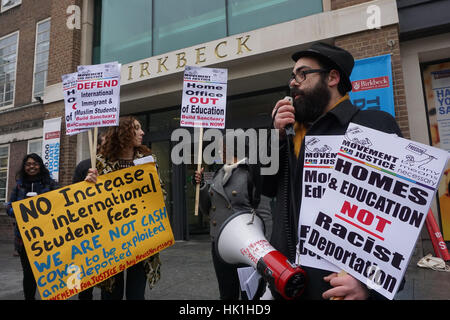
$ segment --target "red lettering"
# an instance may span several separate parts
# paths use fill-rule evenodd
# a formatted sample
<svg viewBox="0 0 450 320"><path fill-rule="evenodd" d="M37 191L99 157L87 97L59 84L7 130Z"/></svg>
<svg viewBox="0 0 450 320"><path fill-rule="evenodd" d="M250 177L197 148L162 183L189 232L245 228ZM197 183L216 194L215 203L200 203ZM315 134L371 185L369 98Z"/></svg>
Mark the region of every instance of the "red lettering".
<svg viewBox="0 0 450 320"><path fill-rule="evenodd" d="M349 217L354 218L358 208L359 207L355 205L351 205L348 201L345 201L342 207L340 212L344 214L346 214L347 213ZM351 208L349 207L352 206Z"/></svg>
<svg viewBox="0 0 450 320"><path fill-rule="evenodd" d="M379 220L377 225L375 229L381 233L383 232L386 225L387 224L391 224L391 222L390 221L383 218L379 216L377 216L375 217Z"/></svg>

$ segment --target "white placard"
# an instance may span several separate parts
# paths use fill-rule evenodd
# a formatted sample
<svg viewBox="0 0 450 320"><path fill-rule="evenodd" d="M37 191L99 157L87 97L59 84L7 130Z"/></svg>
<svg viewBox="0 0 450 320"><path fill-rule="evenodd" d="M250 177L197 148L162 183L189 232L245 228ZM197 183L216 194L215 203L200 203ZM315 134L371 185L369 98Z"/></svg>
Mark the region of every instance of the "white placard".
<svg viewBox="0 0 450 320"><path fill-rule="evenodd" d="M120 108L120 71L121 65L116 62L102 64L78 66L77 89L79 93L79 101L77 105L77 109L74 114L78 129L111 126L117 126L119 122Z"/></svg>
<svg viewBox="0 0 450 320"><path fill-rule="evenodd" d="M70 74L66 74L62 76L63 93L65 105L65 115L66 131L66 135L73 135L88 130L86 129L78 129L78 123L76 120L76 112L78 108L79 104L79 93L77 89L77 81L78 73L72 73Z"/></svg>
<svg viewBox="0 0 450 320"><path fill-rule="evenodd" d="M184 73L183 93L180 122L180 127L197 127L223 129L225 128L226 112L227 82L227 69L222 69L206 68L187 66Z"/></svg>
<svg viewBox="0 0 450 320"><path fill-rule="evenodd" d="M297 248L296 263L302 266L306 266L334 272L340 272L339 268L312 252L304 248L304 242L306 241L309 230L313 222L315 215L315 211L317 207L317 203L323 196L328 183L328 179L334 167L338 150L344 136L305 136L305 154L303 174L303 184L302 199L299 220L299 228L298 233L299 241Z"/></svg>
<svg viewBox="0 0 450 320"><path fill-rule="evenodd" d="M399 287L426 217L447 160L448 152L352 123L348 128L341 145L333 172L323 198L317 202L317 208L305 247L321 256L388 298L393 299Z"/></svg>

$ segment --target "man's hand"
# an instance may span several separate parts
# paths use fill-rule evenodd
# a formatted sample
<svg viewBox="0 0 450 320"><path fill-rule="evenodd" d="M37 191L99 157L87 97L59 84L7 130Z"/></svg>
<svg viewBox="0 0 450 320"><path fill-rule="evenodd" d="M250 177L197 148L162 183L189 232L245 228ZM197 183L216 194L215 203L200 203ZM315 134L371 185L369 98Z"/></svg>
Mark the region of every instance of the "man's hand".
<svg viewBox="0 0 450 320"><path fill-rule="evenodd" d="M275 106L272 112L272 116L273 120L274 128L280 130L280 136L283 137L285 136L285 129L286 125L295 123L295 110L290 101L284 99L278 101ZM275 118L274 116L275 113Z"/></svg>
<svg viewBox="0 0 450 320"><path fill-rule="evenodd" d="M200 172L196 171L195 170L195 175L194 177L196 184L200 184L201 182L204 169L205 168L201 168Z"/></svg>
<svg viewBox="0 0 450 320"><path fill-rule="evenodd" d="M332 297L341 297L345 300L366 300L369 296L367 288L359 281L355 278L347 274L339 276L336 272L324 277L324 281L329 282L333 288L328 290L321 295L325 299L329 299Z"/></svg>

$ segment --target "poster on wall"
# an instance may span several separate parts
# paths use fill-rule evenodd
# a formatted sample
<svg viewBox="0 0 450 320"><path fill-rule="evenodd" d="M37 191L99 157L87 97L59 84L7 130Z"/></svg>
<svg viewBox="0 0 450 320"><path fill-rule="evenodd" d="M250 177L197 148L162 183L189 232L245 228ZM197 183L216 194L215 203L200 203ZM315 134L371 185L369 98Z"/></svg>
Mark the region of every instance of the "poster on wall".
<svg viewBox="0 0 450 320"><path fill-rule="evenodd" d="M59 162L60 146L61 124L61 117L45 120L44 119L43 130L43 134L42 155L43 161L45 165L49 171L51 176L55 181L59 182Z"/></svg>
<svg viewBox="0 0 450 320"><path fill-rule="evenodd" d="M391 59L391 55L387 54L358 60L355 60L355 64L350 79L352 83L352 90L350 93L350 98L353 104L361 109L368 110L381 110L389 113L395 118L394 97L392 76Z"/></svg>
<svg viewBox="0 0 450 320"><path fill-rule="evenodd" d="M450 152L450 61L446 62L432 63L422 66L422 74L429 124L431 145ZM450 241L450 164L448 164L444 172L444 176L439 187L437 196L439 204L439 214L441 225L441 230L445 241Z"/></svg>

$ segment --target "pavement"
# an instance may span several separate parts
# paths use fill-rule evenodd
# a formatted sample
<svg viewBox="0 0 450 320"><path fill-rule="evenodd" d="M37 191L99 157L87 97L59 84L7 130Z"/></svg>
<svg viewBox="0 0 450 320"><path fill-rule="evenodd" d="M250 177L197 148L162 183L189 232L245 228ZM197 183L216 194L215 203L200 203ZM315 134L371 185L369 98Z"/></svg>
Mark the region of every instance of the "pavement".
<svg viewBox="0 0 450 320"><path fill-rule="evenodd" d="M218 300L219 296L217 283L211 259L211 245L206 235L204 236L197 236L189 241L178 241L172 246L161 252L162 268L162 276L156 287L151 290L147 287L145 297L149 300ZM406 283L404 289L396 295L395 300L450 300L450 272L442 272L417 267L417 262L425 255L433 252L430 240L419 240L406 273ZM23 300L22 283L22 271L19 257L13 255L13 242L0 242L0 300ZM94 288L94 300L100 300L100 289ZM39 300L39 292L35 295ZM70 299L76 300L77 296Z"/></svg>

